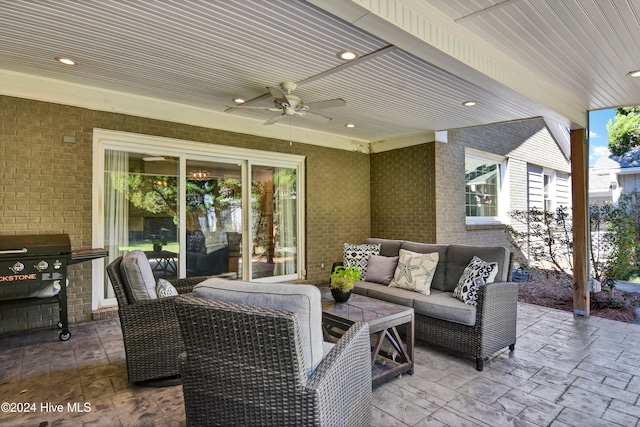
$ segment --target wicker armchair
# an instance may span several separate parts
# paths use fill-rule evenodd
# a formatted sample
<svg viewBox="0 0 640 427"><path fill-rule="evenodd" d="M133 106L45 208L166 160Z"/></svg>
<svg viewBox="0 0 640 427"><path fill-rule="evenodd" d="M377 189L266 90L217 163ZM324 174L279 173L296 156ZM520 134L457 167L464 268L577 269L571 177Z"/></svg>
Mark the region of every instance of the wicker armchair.
<svg viewBox="0 0 640 427"><path fill-rule="evenodd" d="M186 350L182 357L181 369L187 426L232 425L321 426L371 426L371 399L372 393L369 334L368 325L361 323L354 324L307 378L302 354L297 315L289 311L231 303L189 296L178 296L174 300Z"/></svg>
<svg viewBox="0 0 640 427"><path fill-rule="evenodd" d="M119 257L105 268L113 287L119 308L119 314L126 355L128 378L129 382L141 382L179 376L179 363L178 356L184 349L172 300L176 297L172 297L131 303L128 299L120 267L123 257ZM208 278L199 276L170 281L180 294L190 292L194 285Z"/></svg>

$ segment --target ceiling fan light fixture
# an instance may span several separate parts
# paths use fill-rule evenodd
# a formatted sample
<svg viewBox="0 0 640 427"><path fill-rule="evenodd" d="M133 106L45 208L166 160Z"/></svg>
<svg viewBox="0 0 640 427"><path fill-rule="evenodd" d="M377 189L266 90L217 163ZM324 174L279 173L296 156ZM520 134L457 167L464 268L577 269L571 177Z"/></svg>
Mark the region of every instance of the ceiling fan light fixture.
<svg viewBox="0 0 640 427"><path fill-rule="evenodd" d="M360 56L361 55L356 52L348 49L345 49L338 52L337 57L342 60L347 61L352 61L359 58Z"/></svg>
<svg viewBox="0 0 640 427"><path fill-rule="evenodd" d="M246 102L246 100L245 99L240 97L235 97L237 98L233 98L233 102L237 104L242 104Z"/></svg>
<svg viewBox="0 0 640 427"><path fill-rule="evenodd" d="M477 104L477 102L475 101L469 100L471 101L466 101L461 104L464 106L470 107L472 106L476 106Z"/></svg>
<svg viewBox="0 0 640 427"><path fill-rule="evenodd" d="M74 60L70 58L66 57L56 57L55 60L62 64L72 66L77 65L77 62Z"/></svg>
<svg viewBox="0 0 640 427"><path fill-rule="evenodd" d="M626 75L630 77L636 78L640 77L640 70L633 70L635 71L631 71Z"/></svg>

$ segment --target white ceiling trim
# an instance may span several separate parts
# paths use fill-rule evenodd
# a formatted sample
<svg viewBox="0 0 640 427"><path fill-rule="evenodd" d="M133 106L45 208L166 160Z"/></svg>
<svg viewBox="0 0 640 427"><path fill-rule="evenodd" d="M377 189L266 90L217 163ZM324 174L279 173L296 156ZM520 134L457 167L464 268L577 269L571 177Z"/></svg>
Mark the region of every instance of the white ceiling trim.
<svg viewBox="0 0 640 427"><path fill-rule="evenodd" d="M422 0L350 0L350 7L345 7L343 2L335 2L331 0L309 0L309 2L393 44L398 47L455 75L507 99L513 99L514 95L521 106L536 111L538 115L560 123L568 128L587 127L587 111L578 105L570 105L564 100L558 97L552 87L548 86L531 72L523 69L511 58L485 44L482 51L473 45L478 38L461 26L457 26L437 8Z"/></svg>
<svg viewBox="0 0 640 427"><path fill-rule="evenodd" d="M107 90L24 74L0 70L0 94L15 97L67 105L96 110L129 115L210 128L233 132L283 140L351 151L362 151L362 145L368 145L369 141L342 137L335 134L295 127L287 124L263 125L264 119L252 119L158 99Z"/></svg>

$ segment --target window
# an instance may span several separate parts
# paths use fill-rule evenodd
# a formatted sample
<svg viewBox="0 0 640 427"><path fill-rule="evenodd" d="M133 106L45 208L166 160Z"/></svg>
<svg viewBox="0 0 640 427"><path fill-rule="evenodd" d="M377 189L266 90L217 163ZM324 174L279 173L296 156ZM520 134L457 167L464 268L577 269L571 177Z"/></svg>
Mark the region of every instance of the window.
<svg viewBox="0 0 640 427"><path fill-rule="evenodd" d="M555 210L555 177L553 172L549 172L545 171L543 174L543 186L544 208L545 210L551 212Z"/></svg>
<svg viewBox="0 0 640 427"><path fill-rule="evenodd" d="M471 224L478 223L500 222L500 218L505 210L506 206L502 206L500 194L505 190L505 182L506 160L500 157L482 153L467 149L465 157L465 206L467 222Z"/></svg>

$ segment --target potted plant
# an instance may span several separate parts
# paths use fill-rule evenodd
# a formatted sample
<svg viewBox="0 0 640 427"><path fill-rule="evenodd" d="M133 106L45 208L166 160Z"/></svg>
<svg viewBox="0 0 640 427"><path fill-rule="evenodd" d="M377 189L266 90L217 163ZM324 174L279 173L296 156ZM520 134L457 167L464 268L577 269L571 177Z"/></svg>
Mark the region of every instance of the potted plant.
<svg viewBox="0 0 640 427"><path fill-rule="evenodd" d="M162 251L162 247L167 244L167 239L163 237L159 237L153 236L150 239L150 240L153 246L153 251L158 252Z"/></svg>
<svg viewBox="0 0 640 427"><path fill-rule="evenodd" d="M352 290L354 286L354 282L360 280L361 276L358 266L354 265L346 267L341 265L335 267L334 271L330 276L330 285L332 296L336 302L346 302L349 298Z"/></svg>

